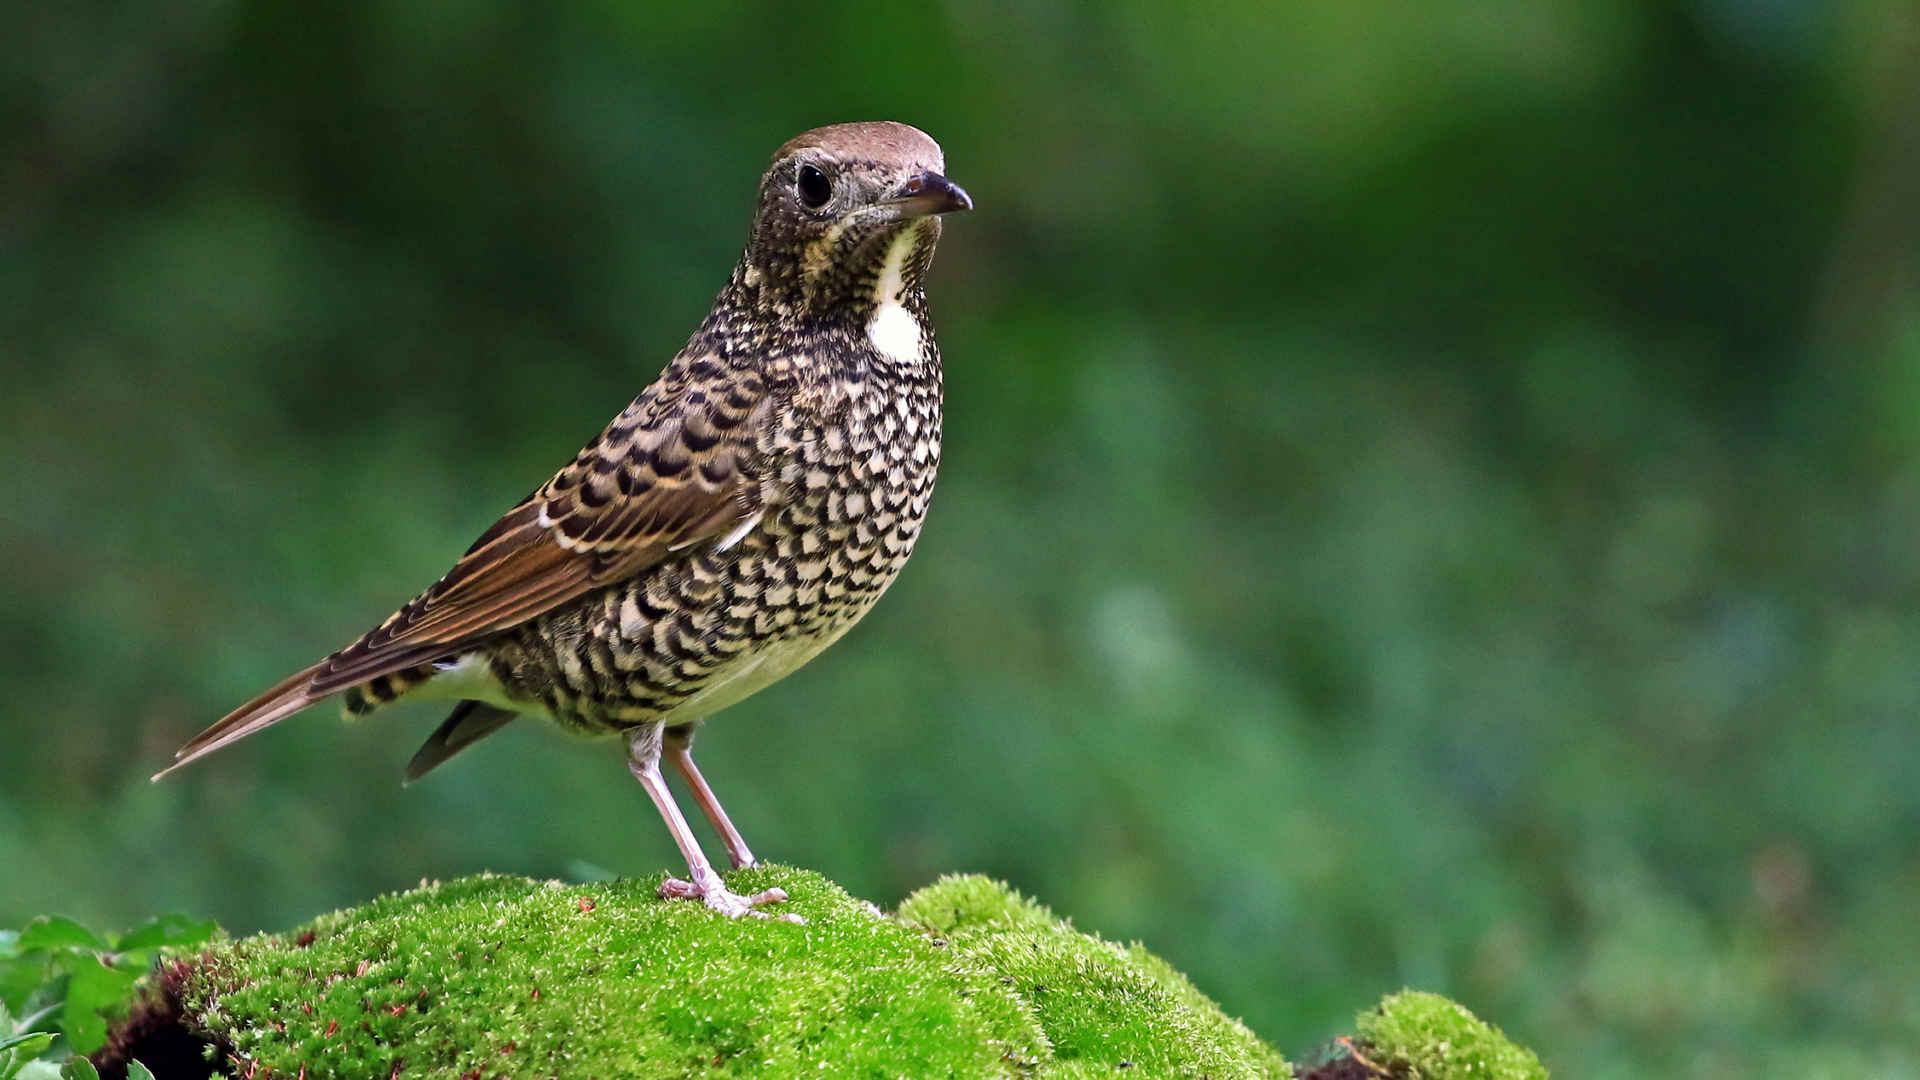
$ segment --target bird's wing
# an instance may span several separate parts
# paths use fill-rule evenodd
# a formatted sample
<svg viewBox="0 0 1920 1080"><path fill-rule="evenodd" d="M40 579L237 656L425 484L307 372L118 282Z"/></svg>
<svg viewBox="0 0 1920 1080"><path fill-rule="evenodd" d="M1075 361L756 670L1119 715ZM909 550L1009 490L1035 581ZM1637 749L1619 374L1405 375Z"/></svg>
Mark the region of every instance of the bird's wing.
<svg viewBox="0 0 1920 1080"><path fill-rule="evenodd" d="M438 582L353 644L267 690L183 745L166 773L273 724L332 693L462 652L480 639L526 622L596 588L622 580L702 541L738 542L764 511L758 476L758 432L768 423L775 399L756 375L722 371L716 358L683 355L567 466L492 526Z"/></svg>
<svg viewBox="0 0 1920 1080"><path fill-rule="evenodd" d="M761 511L761 492L755 478L756 436L772 401L757 380L721 387L679 377L688 368L706 370L699 361L675 365L567 466L487 531L441 580L352 645L322 662L307 689L319 696L456 652L477 640L535 618L591 590L627 578L687 547L749 529Z"/></svg>

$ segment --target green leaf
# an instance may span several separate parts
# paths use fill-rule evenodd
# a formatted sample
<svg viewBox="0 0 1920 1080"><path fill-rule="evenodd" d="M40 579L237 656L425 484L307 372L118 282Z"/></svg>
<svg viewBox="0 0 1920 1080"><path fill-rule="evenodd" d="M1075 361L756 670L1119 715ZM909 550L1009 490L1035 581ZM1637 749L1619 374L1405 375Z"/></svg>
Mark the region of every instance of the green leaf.
<svg viewBox="0 0 1920 1080"><path fill-rule="evenodd" d="M11 1051L25 1057L34 1057L45 1051L55 1037L55 1032L27 1032L0 1038L0 1054Z"/></svg>
<svg viewBox="0 0 1920 1080"><path fill-rule="evenodd" d="M60 1075L65 1080L99 1080L98 1072L85 1056L77 1054L62 1067Z"/></svg>
<svg viewBox="0 0 1920 1080"><path fill-rule="evenodd" d="M144 969L129 965L117 968L107 966L93 956L73 956L65 965L70 975L60 1026L77 1054L90 1054L106 1043L107 1014L118 1012L130 994L134 983Z"/></svg>
<svg viewBox="0 0 1920 1080"><path fill-rule="evenodd" d="M49 1032L32 1032L0 1039L0 1080L14 1080L25 1075L34 1065L39 1055L50 1046L55 1036Z"/></svg>
<svg viewBox="0 0 1920 1080"><path fill-rule="evenodd" d="M7 960L0 960L0 1001L15 1011L26 1011L36 994L53 976L51 960L44 953Z"/></svg>
<svg viewBox="0 0 1920 1080"><path fill-rule="evenodd" d="M10 1021L12 1031L20 1031L39 1030L42 1024L48 1021L58 1010L58 1002L51 1004L46 1004L35 1010ZM7 1015L4 1004L0 1002L0 1018Z"/></svg>
<svg viewBox="0 0 1920 1080"><path fill-rule="evenodd" d="M22 952L73 948L104 950L108 947L106 942L76 921L63 916L52 915L36 918L21 931L18 946Z"/></svg>
<svg viewBox="0 0 1920 1080"><path fill-rule="evenodd" d="M178 913L158 917L120 936L113 945L120 950L135 950L198 944L211 938L217 928L216 922L197 920Z"/></svg>
<svg viewBox="0 0 1920 1080"><path fill-rule="evenodd" d="M129 1060L127 1064L127 1080L155 1080L154 1076L149 1069L137 1060Z"/></svg>

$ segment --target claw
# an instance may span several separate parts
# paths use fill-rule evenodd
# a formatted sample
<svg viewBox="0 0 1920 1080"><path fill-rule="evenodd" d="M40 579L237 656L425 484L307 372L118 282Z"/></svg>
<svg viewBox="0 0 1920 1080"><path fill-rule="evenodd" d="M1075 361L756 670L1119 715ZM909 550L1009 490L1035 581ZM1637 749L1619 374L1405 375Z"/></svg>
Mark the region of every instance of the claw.
<svg viewBox="0 0 1920 1080"><path fill-rule="evenodd" d="M784 890L776 887L748 896L742 896L727 890L717 878L706 887L692 881L676 878L668 878L659 886L657 893L662 899L702 900L708 908L730 918L745 916L772 918L795 924L804 924L804 918L794 913L774 914L757 910L758 906L786 901L789 897Z"/></svg>
<svg viewBox="0 0 1920 1080"><path fill-rule="evenodd" d="M669 877L658 887L657 894L661 899L700 899L703 891L692 882L682 879Z"/></svg>

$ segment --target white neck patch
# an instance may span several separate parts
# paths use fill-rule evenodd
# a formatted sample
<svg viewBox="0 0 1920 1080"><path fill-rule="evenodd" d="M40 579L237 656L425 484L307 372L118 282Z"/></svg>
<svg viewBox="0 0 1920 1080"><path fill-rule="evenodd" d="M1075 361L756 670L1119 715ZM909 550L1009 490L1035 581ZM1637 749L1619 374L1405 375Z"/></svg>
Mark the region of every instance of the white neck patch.
<svg viewBox="0 0 1920 1080"><path fill-rule="evenodd" d="M897 364L909 365L917 362L920 355L921 333L919 323L901 302L905 287L903 271L918 238L918 228L907 228L895 238L883 262L873 294L874 310L867 329L868 340L880 353Z"/></svg>

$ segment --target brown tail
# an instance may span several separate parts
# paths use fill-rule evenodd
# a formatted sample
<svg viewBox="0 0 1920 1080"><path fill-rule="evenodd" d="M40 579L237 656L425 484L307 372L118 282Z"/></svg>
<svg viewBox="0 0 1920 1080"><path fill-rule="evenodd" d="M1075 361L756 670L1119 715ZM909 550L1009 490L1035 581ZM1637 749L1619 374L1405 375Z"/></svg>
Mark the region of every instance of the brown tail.
<svg viewBox="0 0 1920 1080"><path fill-rule="evenodd" d="M156 781L202 757L266 728L330 695L310 693L309 688L315 676L324 665L324 661L294 674L241 706L196 736L177 751L175 762L152 777Z"/></svg>

